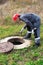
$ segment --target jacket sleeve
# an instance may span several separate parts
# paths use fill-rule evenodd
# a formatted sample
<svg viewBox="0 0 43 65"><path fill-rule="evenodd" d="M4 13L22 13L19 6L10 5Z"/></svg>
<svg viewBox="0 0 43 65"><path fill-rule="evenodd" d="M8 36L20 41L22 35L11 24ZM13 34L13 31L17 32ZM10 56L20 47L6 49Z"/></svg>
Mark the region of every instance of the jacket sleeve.
<svg viewBox="0 0 43 65"><path fill-rule="evenodd" d="M20 17L20 19L26 23L32 30L33 28L33 26L31 22L25 17Z"/></svg>

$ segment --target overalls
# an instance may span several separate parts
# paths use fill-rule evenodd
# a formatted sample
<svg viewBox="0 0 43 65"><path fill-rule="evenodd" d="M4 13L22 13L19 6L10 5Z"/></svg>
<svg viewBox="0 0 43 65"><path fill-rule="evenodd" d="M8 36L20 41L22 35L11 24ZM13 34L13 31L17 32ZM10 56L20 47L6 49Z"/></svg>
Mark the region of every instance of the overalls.
<svg viewBox="0 0 43 65"><path fill-rule="evenodd" d="M26 14L22 14L20 17L21 20L26 23L25 29L27 26L27 33L25 37L24 38L26 39L31 37L31 33L32 29L36 28L34 31L35 43L36 45L40 44L40 17L36 14L32 13L28 13Z"/></svg>

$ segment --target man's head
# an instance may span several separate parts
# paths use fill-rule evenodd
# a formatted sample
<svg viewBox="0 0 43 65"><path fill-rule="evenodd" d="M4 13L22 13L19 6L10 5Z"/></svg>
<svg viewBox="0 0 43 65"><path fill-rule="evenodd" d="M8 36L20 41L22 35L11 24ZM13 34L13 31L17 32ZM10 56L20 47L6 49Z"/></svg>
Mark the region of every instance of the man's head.
<svg viewBox="0 0 43 65"><path fill-rule="evenodd" d="M14 20L15 22L19 20L20 14L14 14L13 18L13 22Z"/></svg>

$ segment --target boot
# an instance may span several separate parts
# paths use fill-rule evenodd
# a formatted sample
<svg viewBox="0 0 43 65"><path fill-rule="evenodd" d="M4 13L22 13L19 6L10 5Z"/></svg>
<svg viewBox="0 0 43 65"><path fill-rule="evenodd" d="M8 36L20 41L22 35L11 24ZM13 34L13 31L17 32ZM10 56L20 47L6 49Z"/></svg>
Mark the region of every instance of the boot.
<svg viewBox="0 0 43 65"><path fill-rule="evenodd" d="M40 43L35 43L36 46L40 46Z"/></svg>
<svg viewBox="0 0 43 65"><path fill-rule="evenodd" d="M36 46L40 46L40 37L38 37L37 39L36 37L35 44Z"/></svg>
<svg viewBox="0 0 43 65"><path fill-rule="evenodd" d="M38 48L40 45L40 43L37 44L36 42L33 46L34 48Z"/></svg>
<svg viewBox="0 0 43 65"><path fill-rule="evenodd" d="M32 33L27 33L25 37L24 35L24 39L28 39L29 38L30 40L31 34Z"/></svg>

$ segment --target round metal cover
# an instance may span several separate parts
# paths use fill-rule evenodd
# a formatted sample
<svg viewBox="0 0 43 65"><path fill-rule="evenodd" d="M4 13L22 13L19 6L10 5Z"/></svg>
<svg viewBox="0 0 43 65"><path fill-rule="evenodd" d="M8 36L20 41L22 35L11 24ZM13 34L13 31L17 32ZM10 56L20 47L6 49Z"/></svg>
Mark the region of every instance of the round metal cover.
<svg viewBox="0 0 43 65"><path fill-rule="evenodd" d="M5 43L0 43L0 53L4 53L9 52L13 49L13 44L9 42L3 42Z"/></svg>

